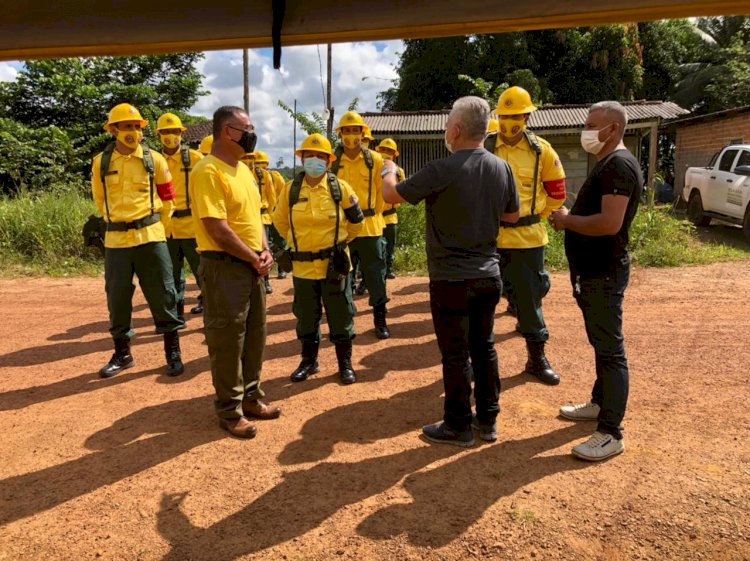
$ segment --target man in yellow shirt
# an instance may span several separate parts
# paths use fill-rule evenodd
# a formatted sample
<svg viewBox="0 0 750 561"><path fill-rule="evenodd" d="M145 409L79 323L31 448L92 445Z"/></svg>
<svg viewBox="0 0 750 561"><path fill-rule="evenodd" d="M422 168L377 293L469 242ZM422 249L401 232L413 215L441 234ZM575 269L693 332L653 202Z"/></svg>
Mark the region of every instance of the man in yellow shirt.
<svg viewBox="0 0 750 561"><path fill-rule="evenodd" d="M394 265L395 259L395 249L397 237L398 221L397 209L401 206L400 203L391 204L386 202L383 212L385 227L383 231L383 235L386 241L386 279L395 279ZM392 138L387 138L380 142L376 149L381 155L384 160L390 160L394 161L400 155L396 143ZM405 181L405 172L399 165L398 169L397 182Z"/></svg>
<svg viewBox="0 0 750 561"><path fill-rule="evenodd" d="M107 378L135 365L130 348L130 341L135 335L132 325L133 274L137 274L141 288L150 308L157 332L163 334L168 376L175 376L184 372L179 342L178 330L186 327L176 311L176 295L164 224L168 223L173 208L175 196L170 170L164 158L141 144L142 130L148 124L133 105L124 103L113 107L103 128L116 139L94 158L92 168L92 191L95 204L106 222L105 249L105 287L110 318L110 332L114 340L115 352L109 362L99 371L100 377Z"/></svg>
<svg viewBox="0 0 750 561"><path fill-rule="evenodd" d="M382 213L385 205L382 194L382 182L383 160L379 153L361 147L363 129L366 125L359 114L352 111L343 116L336 130L343 142L343 151L337 150L337 157L331 168L338 178L349 184L357 196L365 218L362 231L349 245L352 263L355 271L358 265L362 271L364 281L370 293L369 302L373 307L375 332L378 339L386 339L390 337L390 332L386 322L387 305L385 251L385 240L382 235L384 224Z"/></svg>
<svg viewBox="0 0 750 561"><path fill-rule="evenodd" d="M362 139L361 143L363 147L369 149L371 144L374 140L374 136L373 138L370 127L368 125L364 125L362 131Z"/></svg>
<svg viewBox="0 0 750 561"><path fill-rule="evenodd" d="M261 217L264 227L267 241L271 242L271 234L270 229L272 225L271 213L276 205L276 195L273 177L270 172L266 169L268 164L268 157L264 152L258 151L252 153L253 161L251 168L255 176L261 196ZM269 275L266 275L263 280L266 293L269 294L273 292L269 279ZM265 160L265 165L260 165L260 160Z"/></svg>
<svg viewBox="0 0 750 561"><path fill-rule="evenodd" d="M355 337L354 324L355 305L352 298L350 268L345 244L354 239L362 229L364 217L353 189L344 181L327 171L330 164L336 158L327 139L318 133L306 138L296 155L302 159L304 171L286 185L280 196L273 218L281 235L291 243L291 256L293 267L294 298L293 311L297 319L297 337L302 341L302 361L290 378L298 383L319 370L317 358L320 339L320 324L324 306L329 326L330 338L336 349L340 379L343 384L351 384L357 380L351 363L352 341Z"/></svg>
<svg viewBox="0 0 750 561"><path fill-rule="evenodd" d="M200 262L199 272L204 298L204 324L216 397L214 403L220 426L234 436L241 438L254 438L256 429L247 417L268 419L280 417L281 409L263 403L260 381L266 335L266 296L261 279L271 268L273 261L261 220L261 198L254 176L239 158L255 149L256 137L249 115L238 107L226 106L218 109L213 116L213 145L211 154L197 164L191 176L191 198L193 202L193 215Z"/></svg>
<svg viewBox="0 0 750 561"><path fill-rule="evenodd" d="M557 154L548 142L526 129L530 113L536 110L527 91L515 86L504 91L498 102L498 134L488 137L496 155L509 163L514 175L520 199L520 219L514 224L503 223L498 238L498 247L502 280L507 288L510 309L514 309L518 319L517 328L526 340L528 357L525 372L536 377L545 384L556 385L561 380L548 361L544 349L549 336L542 312L542 299L550 289L550 279L544 265L545 247L548 243L547 229L542 221L563 205L566 197L565 174Z"/></svg>
<svg viewBox="0 0 750 561"><path fill-rule="evenodd" d="M196 163L203 157L200 152L191 149L182 143L182 134L186 130L177 114L165 113L157 120L157 134L163 147L162 153L169 167L172 176L175 193L175 208L167 227L167 244L171 258L174 281L177 294L177 309L179 317L184 320L184 308L185 286L184 262L186 259L196 280L199 285L198 269L199 258L197 253L189 191L189 175ZM190 311L194 313L202 313L202 296L199 296L199 304Z"/></svg>
<svg viewBox="0 0 750 561"><path fill-rule="evenodd" d="M259 150L254 153L256 166L270 173L273 186L273 200L277 201L286 183L285 180L279 171L269 169L270 163L268 155L264 152ZM272 247L282 249L286 249L286 241L280 235L273 222L267 228L267 236ZM280 267L278 270L278 279L284 279L287 275ZM270 209L272 219L274 205Z"/></svg>

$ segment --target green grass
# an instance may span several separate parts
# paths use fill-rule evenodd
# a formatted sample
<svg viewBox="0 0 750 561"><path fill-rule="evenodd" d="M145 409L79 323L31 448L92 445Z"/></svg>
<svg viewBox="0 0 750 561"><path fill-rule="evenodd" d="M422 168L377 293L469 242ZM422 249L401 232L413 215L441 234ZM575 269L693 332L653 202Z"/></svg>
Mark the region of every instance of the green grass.
<svg viewBox="0 0 750 561"><path fill-rule="evenodd" d="M102 271L103 261L97 250L84 248L81 229L88 216L95 212L94 203L79 189L70 189L63 191L35 194L24 194L14 198L0 197L0 277L34 276L64 276L97 275ZM653 208L641 207L631 229L631 254L636 265L642 267L671 267L750 259L750 245L743 239L738 229L726 228L697 229L667 206ZM405 204L399 210L399 228L396 269L400 275L426 275L427 271L424 244L425 221L423 204L416 206ZM553 231L548 227L550 242L547 248L547 268L553 272L567 269L562 233Z"/></svg>

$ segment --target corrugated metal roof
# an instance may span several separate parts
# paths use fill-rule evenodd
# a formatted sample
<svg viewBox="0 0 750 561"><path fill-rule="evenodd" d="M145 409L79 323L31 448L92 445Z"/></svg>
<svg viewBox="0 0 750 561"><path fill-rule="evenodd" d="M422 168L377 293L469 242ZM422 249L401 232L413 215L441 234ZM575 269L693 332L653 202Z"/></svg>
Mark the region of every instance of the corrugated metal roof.
<svg viewBox="0 0 750 561"><path fill-rule="evenodd" d="M401 134L423 134L438 133L444 131L448 110L436 111L390 112L368 112L360 114L376 135ZM566 128L583 128L590 104L575 105L543 106L531 114L530 127L538 131ZM688 114L688 111L671 102L654 101L624 102L630 123L647 121L657 118L668 119Z"/></svg>
<svg viewBox="0 0 750 561"><path fill-rule="evenodd" d="M204 138L212 134L213 121L208 121L200 124L189 126L183 135L183 139L188 143L199 142Z"/></svg>

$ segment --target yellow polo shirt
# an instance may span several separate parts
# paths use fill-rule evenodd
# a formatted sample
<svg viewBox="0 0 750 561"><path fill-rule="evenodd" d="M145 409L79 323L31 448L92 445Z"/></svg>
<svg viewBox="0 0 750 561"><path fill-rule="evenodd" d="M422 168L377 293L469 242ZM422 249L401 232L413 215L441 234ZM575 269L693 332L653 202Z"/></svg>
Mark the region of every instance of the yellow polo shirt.
<svg viewBox="0 0 750 561"><path fill-rule="evenodd" d="M274 184L274 192L277 200L286 183L286 181L279 171L275 170L269 170L273 178Z"/></svg>
<svg viewBox="0 0 750 561"><path fill-rule="evenodd" d="M520 217L530 216L533 193L533 183L536 155L524 137L514 146L505 145L498 134L494 154L507 161L511 168L516 182L520 203ZM543 185L544 182L565 179L565 173L556 152L546 140L536 136L542 150L539 161L535 212L543 220L563 205L565 199L554 199L548 196ZM541 247L547 245L549 241L545 224L541 221L536 224L514 228L501 228L497 241L498 247L504 249L521 249Z"/></svg>
<svg viewBox="0 0 750 561"><path fill-rule="evenodd" d="M272 222L271 214L276 204L276 195L274 187L273 177L269 171L256 165L254 170L256 181L260 184L261 202L261 209L262 221L264 225L270 225Z"/></svg>
<svg viewBox="0 0 750 561"><path fill-rule="evenodd" d="M139 145L133 153L128 155L121 154L115 149L112 155L106 180L106 205L105 201L105 191L100 172L102 153L96 155L93 160L92 169L92 192L94 201L99 212L107 222L129 222L150 216L151 210L150 177L143 163L143 148ZM118 232L106 232L104 245L108 248L129 248L153 242L165 241L165 225L169 220L174 205L173 201L162 201L158 194L157 186L172 184L172 177L167 163L158 152L151 150L155 171L153 194L154 212L161 213L161 221L146 227Z"/></svg>
<svg viewBox="0 0 750 561"><path fill-rule="evenodd" d="M175 211L188 209L187 200L188 196L184 166L180 148L174 154L170 155L162 152L171 172L176 196L175 201ZM170 221L167 226L166 235L175 239L191 239L195 237L193 221L191 216L177 217L172 216ZM190 162L190 167L187 171L190 173L198 161L202 160L203 156L199 151L189 150Z"/></svg>
<svg viewBox="0 0 750 561"><path fill-rule="evenodd" d="M381 155L374 151L370 151L373 160L372 179L372 189L368 197L369 185L369 171L360 150L354 159L349 158L346 154L342 154L337 177L350 185L356 194L363 212L371 208L375 210L375 216L365 216L363 228L358 237L374 237L381 236L385 224L382 214L385 204L382 193L382 181L381 174L383 163Z"/></svg>
<svg viewBox="0 0 750 561"><path fill-rule="evenodd" d="M192 204L194 225L198 251L224 251L209 235L201 219L209 217L226 220L229 226L247 246L257 252L263 250L263 226L260 213L261 201L256 181L252 173L244 163L240 162L235 166L231 166L212 155L208 155L197 163L190 177L190 189Z"/></svg>
<svg viewBox="0 0 750 561"><path fill-rule="evenodd" d="M337 206L330 193L329 183L326 175L316 186L312 187L303 180L298 201L292 210L292 218L294 226L294 238L291 231L289 212L289 194L292 182L286 184L280 195L273 216L273 222L282 237L288 241L292 250L314 252L333 247L337 210L339 215L338 243L348 242L356 238L363 227L363 223L353 224L348 222L344 211L358 202L357 197L349 184L343 180L339 180L342 196L341 206ZM328 258L307 262L293 261L293 276L300 278L317 280L326 278L328 267ZM296 237L298 247L293 246Z"/></svg>
<svg viewBox="0 0 750 561"><path fill-rule="evenodd" d="M388 215L383 216L385 225L398 223L398 216L397 211L393 213ZM398 209L401 205L401 203L389 204L391 203L384 203L383 213L389 210L394 209ZM399 182L405 180L406 178L404 170L400 166L398 167L399 173L398 180Z"/></svg>

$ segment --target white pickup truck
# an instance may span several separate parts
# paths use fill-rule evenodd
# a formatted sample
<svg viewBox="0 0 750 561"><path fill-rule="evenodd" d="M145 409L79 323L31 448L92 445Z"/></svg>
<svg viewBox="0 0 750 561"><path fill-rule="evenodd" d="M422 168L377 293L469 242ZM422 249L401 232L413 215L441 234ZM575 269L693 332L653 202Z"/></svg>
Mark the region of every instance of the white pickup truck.
<svg viewBox="0 0 750 561"><path fill-rule="evenodd" d="M728 146L714 156L707 167L691 167L686 170L685 185L682 195L687 204L687 213L689 220L697 226L707 226L713 218L728 222L742 225L745 236L750 242L750 158L750 144Z"/></svg>

